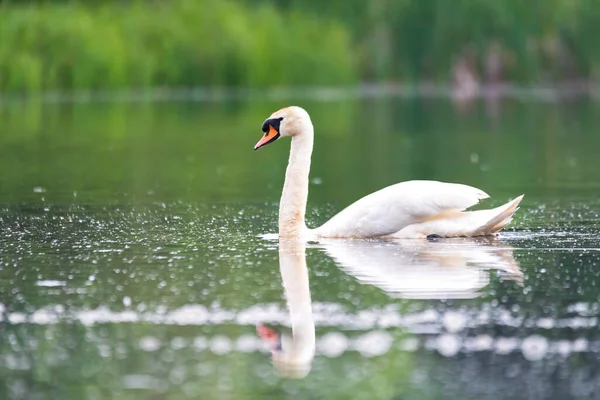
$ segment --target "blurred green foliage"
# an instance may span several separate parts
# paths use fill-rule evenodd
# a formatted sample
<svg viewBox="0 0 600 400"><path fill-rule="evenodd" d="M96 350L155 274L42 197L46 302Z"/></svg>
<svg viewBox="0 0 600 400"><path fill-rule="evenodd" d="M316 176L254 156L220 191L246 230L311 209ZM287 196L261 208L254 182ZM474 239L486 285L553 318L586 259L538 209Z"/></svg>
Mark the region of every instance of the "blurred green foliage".
<svg viewBox="0 0 600 400"><path fill-rule="evenodd" d="M166 2L147 2L143 1L121 2L77 3L50 2L21 4L5 3L0 10L0 91L11 92L62 89L107 89L156 86L211 85L245 86L346 83L355 80L349 37L341 25L294 12L281 13L272 5L250 6L227 0L218 1L204 0L192 1L175 0Z"/></svg>
<svg viewBox="0 0 600 400"><path fill-rule="evenodd" d="M523 82L537 82L598 77L600 73L600 49L594 42L596 28L600 22L600 9L593 0L535 0L529 1L449 0L244 0L96 1L88 2L66 1L4 1L0 6L0 91L14 93L61 89L107 89L176 86L212 86L255 87L289 85L339 85L362 81L385 81L448 80L456 66L465 60L474 75L498 75L500 79Z"/></svg>
<svg viewBox="0 0 600 400"><path fill-rule="evenodd" d="M328 17L342 22L351 33L357 56L357 65L363 77L377 79L447 79L454 63L464 57L474 64L473 68L484 75L491 52L496 52L501 60L504 78L523 82L556 79L596 77L600 74L600 48L594 44L595 33L600 25L600 9L596 0L505 0L501 1L479 0L355 0L333 1L305 0L268 0L282 8ZM252 3L263 4L264 0L245 0Z"/></svg>

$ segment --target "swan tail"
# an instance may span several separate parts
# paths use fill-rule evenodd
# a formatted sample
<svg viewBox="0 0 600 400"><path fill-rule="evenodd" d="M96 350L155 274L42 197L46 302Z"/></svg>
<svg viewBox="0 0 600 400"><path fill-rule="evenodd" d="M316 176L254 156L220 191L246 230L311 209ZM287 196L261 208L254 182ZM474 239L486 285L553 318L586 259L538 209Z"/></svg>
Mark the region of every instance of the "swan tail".
<svg viewBox="0 0 600 400"><path fill-rule="evenodd" d="M504 205L491 210L481 210L483 211L487 211L494 216L481 226L473 231L472 236L482 236L491 235L500 231L512 222L513 217L515 213L519 208L518 206L525 195L522 195ZM479 212L478 210L473 213Z"/></svg>
<svg viewBox="0 0 600 400"><path fill-rule="evenodd" d="M512 220L514 213L518 210L518 206L524 196L522 195L503 205L493 209L473 211L453 211L440 214L423 222L412 224L393 234L389 237L398 238L422 238L432 235L437 235L443 237L464 237L487 236L494 235L508 225Z"/></svg>

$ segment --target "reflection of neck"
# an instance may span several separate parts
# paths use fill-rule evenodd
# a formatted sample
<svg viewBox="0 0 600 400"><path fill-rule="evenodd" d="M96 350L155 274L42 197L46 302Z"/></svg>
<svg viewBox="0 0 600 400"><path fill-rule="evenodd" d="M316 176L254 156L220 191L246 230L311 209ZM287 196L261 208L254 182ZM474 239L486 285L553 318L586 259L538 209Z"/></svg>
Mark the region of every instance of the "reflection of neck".
<svg viewBox="0 0 600 400"><path fill-rule="evenodd" d="M305 216L308 193L310 168L314 137L313 125L310 122L305 125L300 133L292 137L292 139L289 162L287 167L282 195L280 203L279 216L279 233L280 237L300 237L306 229L305 222Z"/></svg>
<svg viewBox="0 0 600 400"><path fill-rule="evenodd" d="M280 269L290 314L293 336L291 349L286 349L287 356L298 364L310 363L314 356L315 346L315 327L312 312L308 273L306 264L304 243L299 241L280 241L279 255L280 259Z"/></svg>

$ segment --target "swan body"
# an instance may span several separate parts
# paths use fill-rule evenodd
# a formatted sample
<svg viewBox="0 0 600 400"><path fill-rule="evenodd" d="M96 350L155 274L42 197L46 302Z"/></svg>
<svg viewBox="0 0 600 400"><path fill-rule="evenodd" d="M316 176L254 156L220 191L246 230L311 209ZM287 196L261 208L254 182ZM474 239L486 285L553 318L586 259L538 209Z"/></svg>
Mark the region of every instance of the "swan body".
<svg viewBox="0 0 600 400"><path fill-rule="evenodd" d="M464 211L468 208L489 197L484 191L467 185L434 181L414 180L391 185L364 197L351 204L320 227L311 230L305 226L305 216L308 193L310 165L314 139L314 128L307 112L300 107L292 106L276 111L263 124L264 135L255 146L256 150L284 136L291 136L292 142L279 211L279 236L291 238L362 238L383 237L406 238L424 238L430 235L445 237L468 237L493 235L509 224L522 199L522 195L502 206L490 210Z"/></svg>

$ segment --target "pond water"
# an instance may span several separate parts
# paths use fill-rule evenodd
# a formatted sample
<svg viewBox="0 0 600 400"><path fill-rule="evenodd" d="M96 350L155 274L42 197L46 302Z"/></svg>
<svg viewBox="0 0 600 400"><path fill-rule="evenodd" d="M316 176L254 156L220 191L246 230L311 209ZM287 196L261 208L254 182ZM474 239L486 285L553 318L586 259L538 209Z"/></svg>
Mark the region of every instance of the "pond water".
<svg viewBox="0 0 600 400"><path fill-rule="evenodd" d="M77 103L53 104L11 103L0 106L0 397L12 399L242 399L254 398L453 399L508 398L521 399L598 398L600 394L600 285L600 156L600 104L586 100L557 103L507 100L491 107L483 103L461 110L445 99L380 99L205 102ZM497 206L525 192L525 198L512 224L496 239L419 241L323 241L304 244L278 242L261 236L277 231L277 209L290 143L285 139L254 153L263 120L275 109L294 103L309 110L316 128L308 214L308 225L317 226L353 200L389 184L415 178L460 182L479 187L493 196L483 206Z"/></svg>

